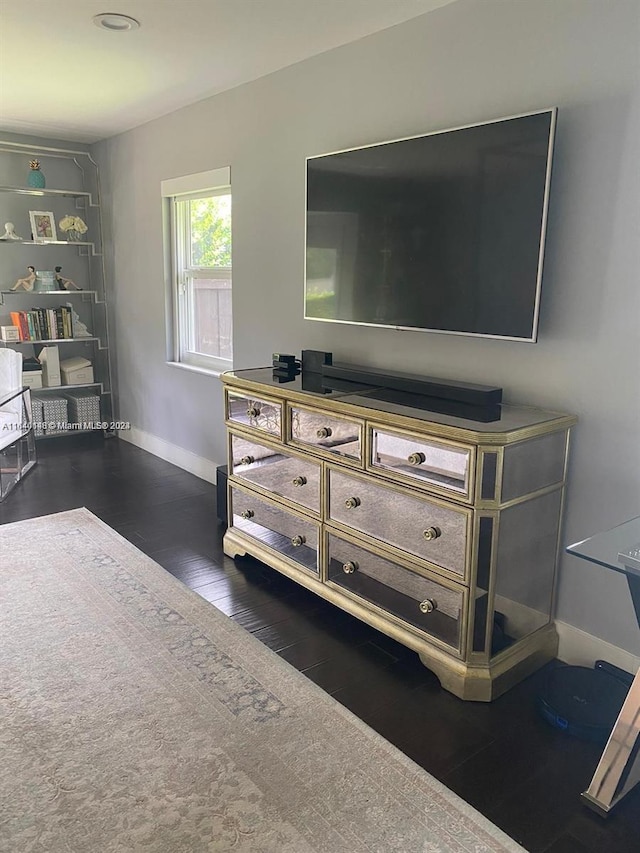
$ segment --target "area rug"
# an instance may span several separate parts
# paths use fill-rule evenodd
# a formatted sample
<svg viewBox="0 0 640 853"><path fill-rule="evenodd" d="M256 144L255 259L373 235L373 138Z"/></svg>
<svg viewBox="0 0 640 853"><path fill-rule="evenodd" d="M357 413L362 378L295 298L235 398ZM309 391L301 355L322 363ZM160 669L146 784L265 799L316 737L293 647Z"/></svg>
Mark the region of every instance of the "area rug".
<svg viewBox="0 0 640 853"><path fill-rule="evenodd" d="M15 853L195 853L217 851L264 853L508 853L522 848L261 643L174 578L85 509L0 526L0 850Z"/></svg>

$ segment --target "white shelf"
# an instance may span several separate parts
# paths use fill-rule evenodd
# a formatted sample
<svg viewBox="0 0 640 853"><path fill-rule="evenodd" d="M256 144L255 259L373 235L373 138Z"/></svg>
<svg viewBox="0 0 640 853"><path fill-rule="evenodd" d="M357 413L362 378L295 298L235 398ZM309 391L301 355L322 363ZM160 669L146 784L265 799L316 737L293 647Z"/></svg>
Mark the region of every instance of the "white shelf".
<svg viewBox="0 0 640 853"><path fill-rule="evenodd" d="M6 240L0 239L0 244L7 245L14 245L27 244L31 246L44 246L53 245L76 246L93 246L95 245L93 241L72 241L50 240L37 240L24 239L16 239Z"/></svg>
<svg viewBox="0 0 640 853"><path fill-rule="evenodd" d="M23 296L28 295L37 296L64 295L97 294L97 291L93 290L75 290L51 290L47 291L33 290L29 291L21 290L1 290L0 295L4 295Z"/></svg>
<svg viewBox="0 0 640 853"><path fill-rule="evenodd" d="M69 390L92 388L101 388L103 384L99 382L95 383L77 384L53 386L30 387L33 396L40 392L50 392ZM110 391L102 390L101 389L100 394L110 394Z"/></svg>
<svg viewBox="0 0 640 853"><path fill-rule="evenodd" d="M0 186L0 192L10 193L34 196L65 197L76 198L87 198L91 204L91 193L84 191L61 189L33 188L28 187Z"/></svg>
<svg viewBox="0 0 640 853"><path fill-rule="evenodd" d="M44 339L25 340L17 341L0 341L0 344L7 344L14 345L23 344L27 345L52 343L52 344L94 341L99 341L100 339L95 336L84 336L86 337L70 338Z"/></svg>

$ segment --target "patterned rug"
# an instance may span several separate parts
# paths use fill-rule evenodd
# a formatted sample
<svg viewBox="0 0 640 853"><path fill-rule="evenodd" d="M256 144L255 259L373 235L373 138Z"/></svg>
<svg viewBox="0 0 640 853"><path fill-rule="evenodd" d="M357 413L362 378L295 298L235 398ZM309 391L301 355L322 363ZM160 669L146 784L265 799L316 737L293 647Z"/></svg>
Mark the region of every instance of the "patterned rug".
<svg viewBox="0 0 640 853"><path fill-rule="evenodd" d="M505 853L523 849L262 644L174 578L85 509L0 526L0 850L15 853L197 853L216 851L264 853Z"/></svg>

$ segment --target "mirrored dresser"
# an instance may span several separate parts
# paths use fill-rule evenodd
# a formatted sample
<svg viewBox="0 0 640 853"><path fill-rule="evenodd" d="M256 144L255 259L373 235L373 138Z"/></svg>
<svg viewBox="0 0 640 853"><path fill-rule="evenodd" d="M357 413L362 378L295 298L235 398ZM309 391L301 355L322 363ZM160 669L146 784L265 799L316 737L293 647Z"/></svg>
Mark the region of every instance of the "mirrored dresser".
<svg viewBox="0 0 640 853"><path fill-rule="evenodd" d="M557 638L552 613L570 429L577 419L567 414L505 404L483 409L333 379L329 388L318 373L282 381L267 367L223 374L228 445L228 525L223 548L228 557L253 556L418 653L423 663L436 674L444 688L463 699L490 701L557 654Z"/></svg>

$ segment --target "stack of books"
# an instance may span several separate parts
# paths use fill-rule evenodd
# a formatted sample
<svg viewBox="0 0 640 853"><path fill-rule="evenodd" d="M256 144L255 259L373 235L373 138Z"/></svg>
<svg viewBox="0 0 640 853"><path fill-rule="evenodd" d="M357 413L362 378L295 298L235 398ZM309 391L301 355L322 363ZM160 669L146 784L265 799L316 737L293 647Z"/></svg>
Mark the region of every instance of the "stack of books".
<svg viewBox="0 0 640 853"><path fill-rule="evenodd" d="M70 339L74 337L72 309L68 306L60 306L56 308L37 308L27 311L11 311L11 323L18 328L21 341L31 341L65 339Z"/></svg>

